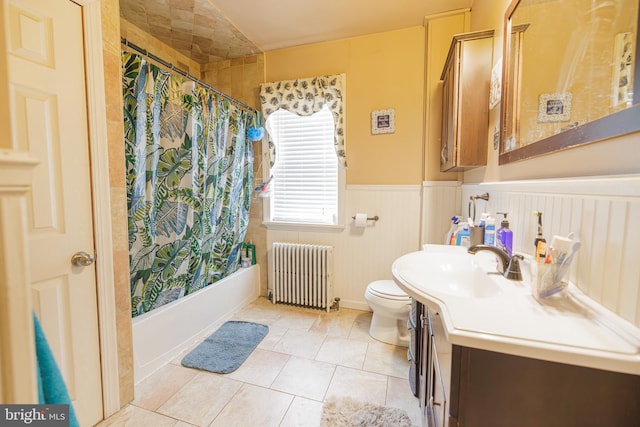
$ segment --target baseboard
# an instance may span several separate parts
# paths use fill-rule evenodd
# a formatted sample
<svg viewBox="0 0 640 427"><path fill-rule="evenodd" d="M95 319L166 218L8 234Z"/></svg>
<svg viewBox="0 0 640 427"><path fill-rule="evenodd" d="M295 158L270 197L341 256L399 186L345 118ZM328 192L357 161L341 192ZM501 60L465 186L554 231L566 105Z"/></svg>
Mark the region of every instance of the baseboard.
<svg viewBox="0 0 640 427"><path fill-rule="evenodd" d="M365 302L354 300L347 300L341 299L340 302L340 306L341 308L345 308L366 311L370 312L372 311L367 303Z"/></svg>

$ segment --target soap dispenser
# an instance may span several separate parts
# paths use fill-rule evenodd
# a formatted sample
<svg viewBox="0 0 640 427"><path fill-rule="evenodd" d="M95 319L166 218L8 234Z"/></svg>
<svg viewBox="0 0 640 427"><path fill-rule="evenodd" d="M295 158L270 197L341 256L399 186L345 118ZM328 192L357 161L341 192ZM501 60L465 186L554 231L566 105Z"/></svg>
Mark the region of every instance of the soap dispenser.
<svg viewBox="0 0 640 427"><path fill-rule="evenodd" d="M508 213L504 212L497 212L497 214L505 215L504 216L501 222L501 226L498 230L496 234L496 246L500 249L504 250L511 258L512 254L513 234L509 227L509 222L507 218Z"/></svg>

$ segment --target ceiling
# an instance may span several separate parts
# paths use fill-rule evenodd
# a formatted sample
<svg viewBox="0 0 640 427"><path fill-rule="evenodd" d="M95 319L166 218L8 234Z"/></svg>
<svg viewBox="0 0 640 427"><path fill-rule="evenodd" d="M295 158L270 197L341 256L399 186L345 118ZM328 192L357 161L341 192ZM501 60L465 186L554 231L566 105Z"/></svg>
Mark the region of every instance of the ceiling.
<svg viewBox="0 0 640 427"><path fill-rule="evenodd" d="M187 56L202 64L241 57L271 50L411 27L421 25L424 16L472 6L473 0L403 0L397 1L367 0L135 0L120 0L120 13L123 18Z"/></svg>

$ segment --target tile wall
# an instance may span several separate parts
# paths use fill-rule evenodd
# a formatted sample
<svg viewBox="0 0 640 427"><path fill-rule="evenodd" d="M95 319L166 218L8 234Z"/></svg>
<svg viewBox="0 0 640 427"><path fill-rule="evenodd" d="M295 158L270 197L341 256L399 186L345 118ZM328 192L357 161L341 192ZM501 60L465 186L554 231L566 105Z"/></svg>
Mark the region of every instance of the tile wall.
<svg viewBox="0 0 640 427"><path fill-rule="evenodd" d="M202 80L224 93L229 95L254 108L260 111L259 96L259 86L264 80L264 54L258 54L246 57L213 62L203 65L202 70Z"/></svg>
<svg viewBox="0 0 640 427"><path fill-rule="evenodd" d="M201 65L197 62L175 50L163 42L147 33L135 25L120 17L120 36L126 39L130 42L146 50L150 53L158 57L180 69L200 79L201 69Z"/></svg>
<svg viewBox="0 0 640 427"><path fill-rule="evenodd" d="M117 0L101 0L101 7L104 71L107 118L108 160L110 175L110 193L113 241L114 287L116 306L116 320L118 347L118 363L120 394L120 402L123 404L133 399L133 364L129 278L128 243L124 150L123 133L123 116L122 109L120 27L119 6Z"/></svg>

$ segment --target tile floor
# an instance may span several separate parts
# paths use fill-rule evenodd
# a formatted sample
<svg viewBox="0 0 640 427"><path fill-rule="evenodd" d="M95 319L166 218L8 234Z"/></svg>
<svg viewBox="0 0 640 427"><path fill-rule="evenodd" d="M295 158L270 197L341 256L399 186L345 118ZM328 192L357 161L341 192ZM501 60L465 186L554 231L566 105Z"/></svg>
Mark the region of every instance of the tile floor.
<svg viewBox="0 0 640 427"><path fill-rule="evenodd" d="M320 311L272 304L264 298L260 298L232 316L234 320L246 320L269 325L269 333L257 348L237 371L223 375L181 367L180 361L190 348L136 387L135 400L113 416L99 424L98 427L115 426L171 426L182 427L193 426L232 427L257 426L264 427L319 426L323 401L332 396L349 396L376 404L401 408L407 412L415 426L420 426L418 401L411 393L407 379L409 366L406 356L406 348L385 344L372 339L368 333L372 313L341 308L339 312L324 313Z"/></svg>

